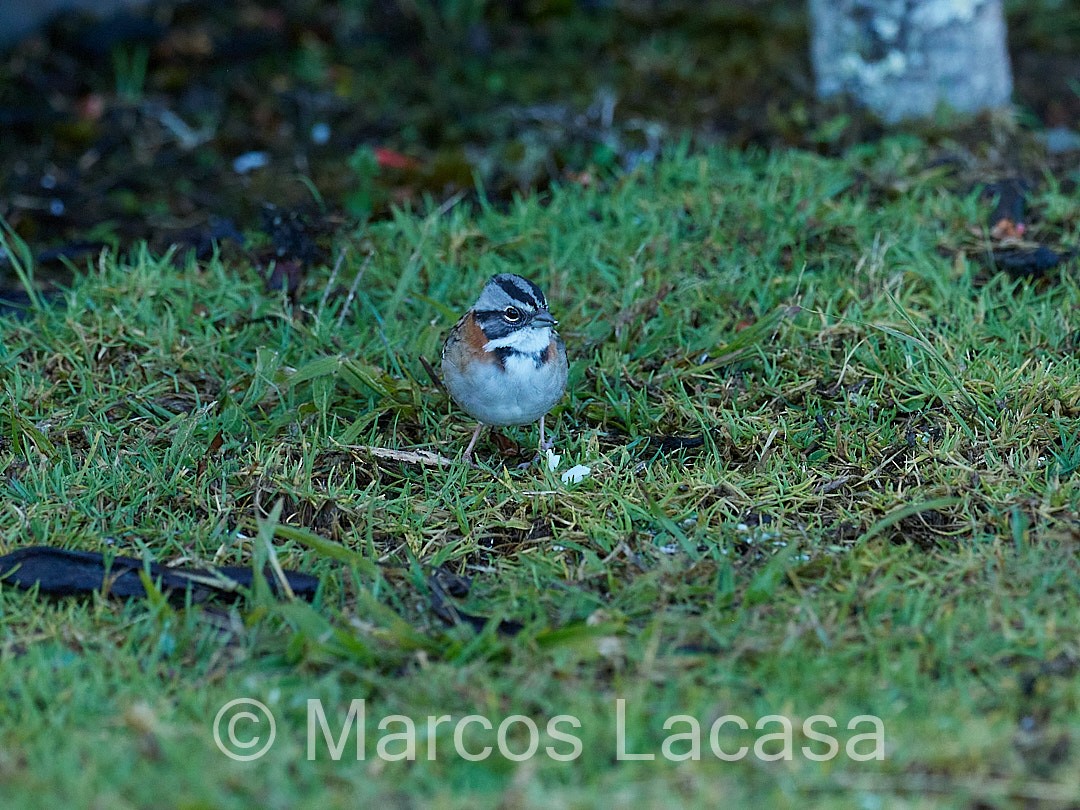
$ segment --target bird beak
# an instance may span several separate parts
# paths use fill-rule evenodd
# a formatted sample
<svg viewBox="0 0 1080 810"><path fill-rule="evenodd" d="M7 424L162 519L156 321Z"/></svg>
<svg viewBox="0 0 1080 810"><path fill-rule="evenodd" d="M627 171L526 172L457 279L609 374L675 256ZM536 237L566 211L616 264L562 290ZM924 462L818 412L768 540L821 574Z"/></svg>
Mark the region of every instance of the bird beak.
<svg viewBox="0 0 1080 810"><path fill-rule="evenodd" d="M540 310L532 319L531 325L535 327L552 327L557 325L558 321L546 310Z"/></svg>

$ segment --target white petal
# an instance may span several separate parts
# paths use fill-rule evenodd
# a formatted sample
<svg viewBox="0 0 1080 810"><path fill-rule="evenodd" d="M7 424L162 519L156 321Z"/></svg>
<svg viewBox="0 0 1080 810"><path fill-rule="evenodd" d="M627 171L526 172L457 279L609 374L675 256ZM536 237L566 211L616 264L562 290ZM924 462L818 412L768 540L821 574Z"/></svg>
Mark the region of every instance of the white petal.
<svg viewBox="0 0 1080 810"><path fill-rule="evenodd" d="M562 483L577 483L587 477L591 474L591 468L583 465L577 465L567 470L561 476Z"/></svg>
<svg viewBox="0 0 1080 810"><path fill-rule="evenodd" d="M551 471L555 471L558 467L561 461L562 456L554 453L552 449L546 449L546 457L548 469Z"/></svg>

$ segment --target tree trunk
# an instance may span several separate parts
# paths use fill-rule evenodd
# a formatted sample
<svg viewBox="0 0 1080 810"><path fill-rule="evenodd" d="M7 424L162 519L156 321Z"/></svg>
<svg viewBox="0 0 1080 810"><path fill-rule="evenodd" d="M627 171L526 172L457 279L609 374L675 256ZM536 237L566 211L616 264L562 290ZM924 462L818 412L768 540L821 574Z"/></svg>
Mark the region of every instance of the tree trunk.
<svg viewBox="0 0 1080 810"><path fill-rule="evenodd" d="M844 94L888 123L928 116L942 103L960 112L971 113L1008 105L1013 86L1005 39L1005 27L1001 0L809 0L812 28L811 52L819 99Z"/></svg>

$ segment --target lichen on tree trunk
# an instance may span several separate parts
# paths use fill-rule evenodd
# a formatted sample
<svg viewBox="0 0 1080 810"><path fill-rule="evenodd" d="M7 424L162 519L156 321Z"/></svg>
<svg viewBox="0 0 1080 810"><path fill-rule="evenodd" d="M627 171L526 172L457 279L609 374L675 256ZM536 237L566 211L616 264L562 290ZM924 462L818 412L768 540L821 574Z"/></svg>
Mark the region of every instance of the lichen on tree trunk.
<svg viewBox="0 0 1080 810"><path fill-rule="evenodd" d="M942 103L960 112L971 113L1008 105L1013 86L1006 47L1005 28L1001 0L809 0L812 25L812 55L819 98L845 94L889 123L930 115Z"/></svg>

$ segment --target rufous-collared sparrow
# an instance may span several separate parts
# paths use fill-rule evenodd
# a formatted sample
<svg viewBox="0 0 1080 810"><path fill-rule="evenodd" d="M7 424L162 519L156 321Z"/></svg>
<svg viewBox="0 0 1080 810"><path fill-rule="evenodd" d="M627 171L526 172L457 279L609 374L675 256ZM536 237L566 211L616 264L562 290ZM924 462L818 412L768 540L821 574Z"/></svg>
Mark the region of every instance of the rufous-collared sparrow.
<svg viewBox="0 0 1080 810"><path fill-rule="evenodd" d="M533 282L514 274L498 274L489 279L474 306L454 325L442 349L442 372L444 383L453 401L479 423L464 453L463 460L470 464L473 450L483 426L520 425L539 421L540 448L545 450L544 417L563 396L567 381L568 367L565 345L555 330L557 322L550 313L544 294Z"/></svg>

